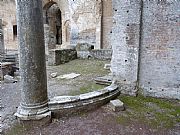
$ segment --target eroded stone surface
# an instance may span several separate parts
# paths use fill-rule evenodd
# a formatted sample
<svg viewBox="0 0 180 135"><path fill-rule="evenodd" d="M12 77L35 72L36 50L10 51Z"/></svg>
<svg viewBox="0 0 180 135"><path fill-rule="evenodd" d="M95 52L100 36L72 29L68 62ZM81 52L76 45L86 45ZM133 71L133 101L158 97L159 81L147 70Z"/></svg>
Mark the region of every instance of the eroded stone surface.
<svg viewBox="0 0 180 135"><path fill-rule="evenodd" d="M47 85L47 81L45 59L44 35L43 25L42 6L42 1L37 0L33 1L26 0L22 1L21 0L17 0L17 11L18 33L18 38L20 54L20 58L21 80L21 103L17 111L16 116L23 120L30 120L41 119L44 117L50 116L50 113L48 108Z"/></svg>
<svg viewBox="0 0 180 135"><path fill-rule="evenodd" d="M113 111L118 112L118 111L122 111L126 108L124 108L124 103L118 99L116 100L111 100L110 103L110 107L111 107Z"/></svg>
<svg viewBox="0 0 180 135"><path fill-rule="evenodd" d="M59 104L73 102L78 101L80 98L77 96L59 96L55 97L51 99L50 100L49 104Z"/></svg>

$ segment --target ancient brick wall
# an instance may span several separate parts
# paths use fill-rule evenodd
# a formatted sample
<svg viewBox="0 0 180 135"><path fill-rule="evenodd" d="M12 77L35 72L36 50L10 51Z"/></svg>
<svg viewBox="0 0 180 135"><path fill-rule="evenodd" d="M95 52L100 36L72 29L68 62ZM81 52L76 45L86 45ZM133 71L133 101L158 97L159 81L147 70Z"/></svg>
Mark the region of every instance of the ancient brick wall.
<svg viewBox="0 0 180 135"><path fill-rule="evenodd" d="M112 25L112 16L113 18L112 13L113 12L112 5L112 0L102 0L102 48L105 49L111 49L112 46L111 41Z"/></svg>
<svg viewBox="0 0 180 135"><path fill-rule="evenodd" d="M140 17L141 13L140 8L141 8L141 4L140 0L113 0L113 21L112 38L111 40L113 52L112 61L111 60L112 66L112 72L119 84L121 84L122 88L122 93L127 93L131 95L135 95L136 91L137 76L138 70L138 65L139 45L139 39L140 21Z"/></svg>
<svg viewBox="0 0 180 135"><path fill-rule="evenodd" d="M143 6L143 20L142 37L141 48L140 57L141 55L140 64L140 86L142 89L144 94L148 96L164 97L169 98L176 98L180 99L180 1L172 0L166 0L162 1L154 0L156 1L151 0L149 1L145 0Z"/></svg>
<svg viewBox="0 0 180 135"><path fill-rule="evenodd" d="M16 11L15 0L7 0L5 1L0 1L0 18L2 18L3 23L4 39L4 44L6 49L17 49L17 35L13 35L16 34L14 31L16 28L15 26L13 31L13 26L17 25L16 24Z"/></svg>
<svg viewBox="0 0 180 135"><path fill-rule="evenodd" d="M96 45L95 44L96 36L96 12L95 14L96 3L95 1L85 0L79 0L73 1L74 0L70 1L71 10L71 14L72 18L71 23L72 26L70 27L72 28L71 35L71 40L72 44L76 44L80 42L83 43L83 42Z"/></svg>
<svg viewBox="0 0 180 135"><path fill-rule="evenodd" d="M168 98L175 98L180 99L180 56L180 37L179 35L180 31L179 27L180 21L180 12L179 8L180 6L180 2L175 0L166 0L162 1L156 0L143 0L145 1L129 0L125 1L121 0L113 0L113 13L114 11L113 19L112 42L113 48L112 67L112 71L115 79L120 85L123 93L132 94L136 92L136 87L142 90L143 94L147 96L163 97Z"/></svg>

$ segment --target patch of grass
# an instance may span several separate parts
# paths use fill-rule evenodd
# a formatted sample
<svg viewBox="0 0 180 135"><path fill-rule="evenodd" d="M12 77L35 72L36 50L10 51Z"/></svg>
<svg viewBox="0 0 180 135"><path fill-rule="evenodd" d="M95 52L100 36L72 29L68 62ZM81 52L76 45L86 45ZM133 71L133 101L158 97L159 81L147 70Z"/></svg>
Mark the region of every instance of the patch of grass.
<svg viewBox="0 0 180 135"><path fill-rule="evenodd" d="M93 83L90 83L84 86L80 87L80 89L76 91L71 91L69 94L73 96L86 93L101 89L105 87L104 85L101 85Z"/></svg>
<svg viewBox="0 0 180 135"><path fill-rule="evenodd" d="M177 123L180 121L180 106L179 106L177 101L169 101L164 99L160 99L149 97L145 97L141 95L137 96L139 97L124 96L120 96L119 99L124 102L124 103L127 107L127 110L124 112L128 115L126 116L118 116L117 118L118 122L122 124L125 123L126 125L126 121L136 122L137 121L144 124L148 124L150 127L157 128L171 128Z"/></svg>
<svg viewBox="0 0 180 135"><path fill-rule="evenodd" d="M110 63L109 61L93 60L86 60L76 59L78 60L74 60L64 64L57 66L51 66L46 68L53 69L55 71L59 71L59 73L60 75L74 72L77 73L85 75L92 74L105 75L109 72L103 68L105 63Z"/></svg>

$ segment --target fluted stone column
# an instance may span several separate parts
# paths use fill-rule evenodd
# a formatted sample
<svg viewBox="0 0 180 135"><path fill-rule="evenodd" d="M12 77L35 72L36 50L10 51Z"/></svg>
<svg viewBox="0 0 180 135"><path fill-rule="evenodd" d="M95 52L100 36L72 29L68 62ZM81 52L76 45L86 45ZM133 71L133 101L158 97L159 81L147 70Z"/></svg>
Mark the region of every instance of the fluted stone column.
<svg viewBox="0 0 180 135"><path fill-rule="evenodd" d="M0 61L3 56L5 51L4 44L4 38L2 24L2 19L0 19Z"/></svg>
<svg viewBox="0 0 180 135"><path fill-rule="evenodd" d="M47 83L46 71L45 60L45 56L44 33L43 24L42 5L42 1L40 0L17 0L17 14L18 34L18 38L20 54L20 60L21 82L21 103L17 111L16 116L20 118L22 120L39 120L43 118L50 117L51 115L50 111L48 109Z"/></svg>

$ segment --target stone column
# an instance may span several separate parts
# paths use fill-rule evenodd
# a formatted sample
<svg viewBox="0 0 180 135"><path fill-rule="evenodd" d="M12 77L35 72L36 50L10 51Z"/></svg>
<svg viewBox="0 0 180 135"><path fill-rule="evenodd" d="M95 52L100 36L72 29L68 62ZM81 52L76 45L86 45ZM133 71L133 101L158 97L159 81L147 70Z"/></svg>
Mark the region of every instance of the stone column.
<svg viewBox="0 0 180 135"><path fill-rule="evenodd" d="M4 44L4 39L3 32L2 23L2 19L0 19L0 60L1 60L3 56L5 51Z"/></svg>
<svg viewBox="0 0 180 135"><path fill-rule="evenodd" d="M20 59L21 81L21 103L15 115L21 119L19 120L39 120L45 118L49 118L51 117L51 113L48 108L47 84L46 68L45 63L45 54L44 35L43 22L42 5L42 1L40 0L17 0L17 14L18 34L18 38L20 54Z"/></svg>

